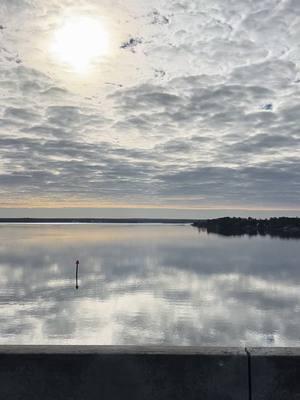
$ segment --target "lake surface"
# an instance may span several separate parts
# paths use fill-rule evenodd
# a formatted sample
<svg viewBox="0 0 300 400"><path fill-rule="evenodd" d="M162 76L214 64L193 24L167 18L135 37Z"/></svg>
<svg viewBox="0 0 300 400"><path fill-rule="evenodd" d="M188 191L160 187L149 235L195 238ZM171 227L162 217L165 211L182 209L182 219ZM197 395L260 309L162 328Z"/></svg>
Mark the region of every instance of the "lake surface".
<svg viewBox="0 0 300 400"><path fill-rule="evenodd" d="M225 237L201 232L190 226L153 225L0 225L0 344L134 344L242 346L246 345L273 346L300 346L300 240L272 239L268 237ZM77 258L80 262L78 273L78 291L75 286Z"/></svg>

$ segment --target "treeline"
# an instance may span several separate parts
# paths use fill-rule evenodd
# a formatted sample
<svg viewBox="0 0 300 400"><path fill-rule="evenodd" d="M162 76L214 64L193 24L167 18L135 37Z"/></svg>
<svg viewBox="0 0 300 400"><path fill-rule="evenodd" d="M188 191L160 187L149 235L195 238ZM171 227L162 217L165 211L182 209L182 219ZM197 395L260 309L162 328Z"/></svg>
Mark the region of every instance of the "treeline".
<svg viewBox="0 0 300 400"><path fill-rule="evenodd" d="M269 235L273 237L288 238L300 238L300 218L280 217L276 218L276 217L268 219L243 218L231 217L224 217L222 218L212 219L197 221L195 221L192 225L201 229L205 229L209 233L215 233L227 236L234 236L247 235L251 236L260 235Z"/></svg>

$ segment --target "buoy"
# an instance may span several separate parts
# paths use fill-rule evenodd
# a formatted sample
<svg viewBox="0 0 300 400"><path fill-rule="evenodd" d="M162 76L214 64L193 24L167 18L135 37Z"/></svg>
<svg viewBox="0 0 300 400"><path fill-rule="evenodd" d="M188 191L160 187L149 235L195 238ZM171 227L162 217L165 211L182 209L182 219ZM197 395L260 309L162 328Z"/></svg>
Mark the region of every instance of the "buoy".
<svg viewBox="0 0 300 400"><path fill-rule="evenodd" d="M76 289L78 289L79 288L78 283L78 272L79 260L77 260L76 263Z"/></svg>

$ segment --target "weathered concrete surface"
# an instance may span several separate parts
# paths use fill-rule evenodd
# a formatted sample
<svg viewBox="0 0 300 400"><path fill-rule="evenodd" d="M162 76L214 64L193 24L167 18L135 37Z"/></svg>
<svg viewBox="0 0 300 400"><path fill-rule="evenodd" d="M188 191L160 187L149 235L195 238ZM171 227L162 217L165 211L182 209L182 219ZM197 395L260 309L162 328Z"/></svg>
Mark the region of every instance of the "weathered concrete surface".
<svg viewBox="0 0 300 400"><path fill-rule="evenodd" d="M247 358L244 348L236 348L160 347L75 346L0 346L0 399L13 400L120 400L248 400L248 381Z"/></svg>
<svg viewBox="0 0 300 400"><path fill-rule="evenodd" d="M300 400L300 348L248 348L251 360L251 374L252 400Z"/></svg>

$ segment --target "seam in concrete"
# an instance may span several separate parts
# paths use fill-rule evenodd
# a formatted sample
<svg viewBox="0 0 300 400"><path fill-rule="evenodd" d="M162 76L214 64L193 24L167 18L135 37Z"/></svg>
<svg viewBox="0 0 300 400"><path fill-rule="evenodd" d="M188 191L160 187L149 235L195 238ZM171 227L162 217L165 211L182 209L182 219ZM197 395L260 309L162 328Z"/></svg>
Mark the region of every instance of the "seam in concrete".
<svg viewBox="0 0 300 400"><path fill-rule="evenodd" d="M252 379L251 362L251 355L247 347L245 347L245 351L247 356L248 363L248 386L249 400L252 400Z"/></svg>

